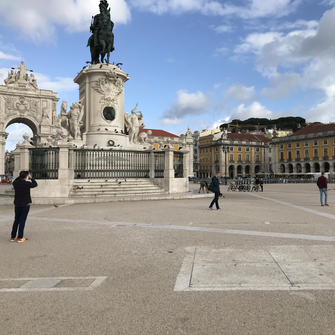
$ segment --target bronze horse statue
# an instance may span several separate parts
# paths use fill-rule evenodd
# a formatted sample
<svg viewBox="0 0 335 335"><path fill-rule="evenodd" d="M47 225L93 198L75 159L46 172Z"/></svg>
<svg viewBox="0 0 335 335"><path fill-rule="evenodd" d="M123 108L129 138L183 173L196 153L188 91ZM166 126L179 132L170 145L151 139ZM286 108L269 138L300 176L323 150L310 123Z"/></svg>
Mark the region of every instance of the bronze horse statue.
<svg viewBox="0 0 335 335"><path fill-rule="evenodd" d="M96 16L97 20L95 24L95 28L98 32L94 32L90 37L87 44L90 48L91 56L91 64L104 63L104 59L107 54L106 64L109 64L109 60L110 54L114 49L114 37L113 30L114 24L110 18L110 9L100 7L100 14ZM93 30L93 22L90 29ZM96 34L96 37L93 35Z"/></svg>

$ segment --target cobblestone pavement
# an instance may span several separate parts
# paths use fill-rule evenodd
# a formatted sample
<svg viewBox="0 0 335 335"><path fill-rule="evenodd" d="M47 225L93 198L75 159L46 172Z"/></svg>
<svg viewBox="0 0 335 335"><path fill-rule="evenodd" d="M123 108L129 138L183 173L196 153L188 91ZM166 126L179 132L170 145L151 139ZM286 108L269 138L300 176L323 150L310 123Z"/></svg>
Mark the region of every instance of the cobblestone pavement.
<svg viewBox="0 0 335 335"><path fill-rule="evenodd" d="M177 200L135 201L84 204L32 205L24 235L30 239L24 243L9 242L13 218L13 205L0 205L0 334L156 334L230 334L243 335L302 334L307 335L334 334L335 324L335 191L332 186L328 196L330 207L320 207L318 188L313 184L283 184L279 185L264 185L264 193L229 192L221 186L225 199L220 198L221 211L208 211L212 195L199 198ZM196 195L197 185L191 185L191 193Z"/></svg>

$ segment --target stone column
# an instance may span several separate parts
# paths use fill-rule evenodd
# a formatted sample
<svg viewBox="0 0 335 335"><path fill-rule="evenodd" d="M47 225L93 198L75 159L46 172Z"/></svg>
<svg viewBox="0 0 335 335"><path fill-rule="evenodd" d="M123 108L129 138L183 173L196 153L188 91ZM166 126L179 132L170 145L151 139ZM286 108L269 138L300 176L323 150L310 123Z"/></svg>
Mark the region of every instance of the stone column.
<svg viewBox="0 0 335 335"><path fill-rule="evenodd" d="M164 179L164 188L170 193L172 193L172 189L173 185L175 171L174 170L173 161L174 157L173 152L174 154L175 149L171 148L164 148L163 151L165 151L165 160Z"/></svg>
<svg viewBox="0 0 335 335"><path fill-rule="evenodd" d="M69 162L69 151L70 145L68 144L60 144L59 146L58 144L59 150L59 162L58 179L61 180L67 180L74 179L74 170L70 169Z"/></svg>
<svg viewBox="0 0 335 335"><path fill-rule="evenodd" d="M17 146L20 152L20 161L19 166L20 164L19 172L22 171L29 171L30 166L29 153L29 148L33 148L33 146L28 142L26 138L25 137L25 141L21 144L18 144Z"/></svg>
<svg viewBox="0 0 335 335"><path fill-rule="evenodd" d="M183 178L188 178L190 174L189 173L189 167L190 153L187 149L183 149L179 151L182 153L183 153Z"/></svg>
<svg viewBox="0 0 335 335"><path fill-rule="evenodd" d="M193 168L194 164L194 146L193 139L192 135L187 135L186 140L186 150L189 152L188 157L188 166L187 168L188 172L188 176L193 176L194 174Z"/></svg>
<svg viewBox="0 0 335 335"><path fill-rule="evenodd" d="M13 151L14 159L14 167L13 176L13 180L17 178L19 176L20 168L20 150L21 149L17 148Z"/></svg>
<svg viewBox="0 0 335 335"><path fill-rule="evenodd" d="M330 163L329 176L331 178L335 177L334 176L334 167L333 163Z"/></svg>
<svg viewBox="0 0 335 335"><path fill-rule="evenodd" d="M150 179L154 179L155 177L155 156L154 152L151 149L147 151L150 151L149 162L149 177Z"/></svg>
<svg viewBox="0 0 335 335"><path fill-rule="evenodd" d="M5 172L5 147L6 139L8 135L8 133L4 132L0 132L0 174L4 174Z"/></svg>
<svg viewBox="0 0 335 335"><path fill-rule="evenodd" d="M164 178L174 178L174 172L175 174L173 163L173 152L176 150L172 148L164 148L163 151L165 151L165 165L164 174Z"/></svg>

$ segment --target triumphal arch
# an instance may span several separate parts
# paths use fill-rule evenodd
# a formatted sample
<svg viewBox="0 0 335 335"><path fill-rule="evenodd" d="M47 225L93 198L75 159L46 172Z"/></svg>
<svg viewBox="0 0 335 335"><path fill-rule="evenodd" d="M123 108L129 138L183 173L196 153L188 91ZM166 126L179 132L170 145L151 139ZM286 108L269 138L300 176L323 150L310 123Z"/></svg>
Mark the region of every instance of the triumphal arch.
<svg viewBox="0 0 335 335"><path fill-rule="evenodd" d="M39 89L35 78L32 71L28 70L22 61L20 65L16 68L12 68L8 74L8 76L4 81L5 85L0 85L0 174L4 173L5 142L8 135L5 130L10 125L14 123L23 123L32 129L33 136L30 140L33 145L40 145L48 142L48 138L56 133L56 125L58 121L57 116L57 105L58 99L56 93L49 90Z"/></svg>

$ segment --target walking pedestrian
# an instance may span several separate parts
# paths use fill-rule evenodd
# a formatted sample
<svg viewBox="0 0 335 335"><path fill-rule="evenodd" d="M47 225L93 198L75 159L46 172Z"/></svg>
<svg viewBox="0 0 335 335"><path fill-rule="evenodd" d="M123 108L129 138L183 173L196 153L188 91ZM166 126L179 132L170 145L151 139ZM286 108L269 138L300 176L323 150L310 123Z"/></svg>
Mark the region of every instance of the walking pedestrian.
<svg viewBox="0 0 335 335"><path fill-rule="evenodd" d="M21 171L18 178L17 177L13 183L13 185L15 192L14 202L15 208L15 217L12 229L11 236L11 241L24 242L29 239L23 237L24 233L25 223L30 209L30 205L32 202L30 193L30 189L37 187L37 183L31 176L28 171Z"/></svg>
<svg viewBox="0 0 335 335"><path fill-rule="evenodd" d="M211 191L215 194L213 199L209 207L210 211L214 209L212 208L215 202L216 208L217 210L221 210L220 209L218 201L220 193L220 183L221 183L218 178L220 177L220 172L217 172L215 176L212 177L211 187Z"/></svg>
<svg viewBox="0 0 335 335"><path fill-rule="evenodd" d="M320 194L320 198L321 206L324 206L323 203L323 193L325 196L325 206L330 206L329 205L327 202L328 195L327 192L328 191L327 184L327 178L323 175L326 173L322 172L320 177L318 178L317 185L319 189Z"/></svg>
<svg viewBox="0 0 335 335"><path fill-rule="evenodd" d="M259 184L261 188L261 192L263 192L263 179L260 179Z"/></svg>

